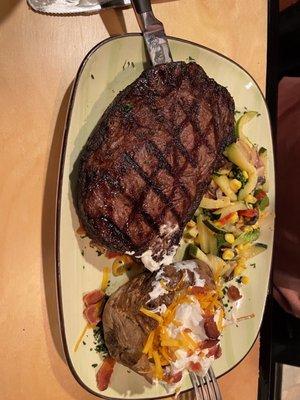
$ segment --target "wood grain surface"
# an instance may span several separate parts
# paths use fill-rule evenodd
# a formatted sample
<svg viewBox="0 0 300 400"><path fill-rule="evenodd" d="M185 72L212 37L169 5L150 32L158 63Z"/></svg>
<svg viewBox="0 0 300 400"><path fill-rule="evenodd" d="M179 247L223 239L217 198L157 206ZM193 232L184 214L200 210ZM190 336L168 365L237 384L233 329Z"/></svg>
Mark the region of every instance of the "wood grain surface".
<svg viewBox="0 0 300 400"><path fill-rule="evenodd" d="M61 142L71 83L84 56L93 46L108 36L138 30L132 10L107 10L93 16L47 16L33 12L23 0L0 0L0 118L1 122L0 171L0 219L2 227L0 234L1 251L0 256L1 271L0 275L1 307L0 321L1 341L0 373L1 379L0 394L1 400L66 400L73 399L80 400L95 399L92 395L84 391L73 378L64 360L59 332L55 292L54 226L56 186ZM154 0L154 10L158 18L164 22L167 33L203 44L227 55L247 69L258 82L264 92L265 85L267 14L267 0ZM258 341L243 362L219 380L225 400L254 400L257 396L258 362L259 346Z"/></svg>

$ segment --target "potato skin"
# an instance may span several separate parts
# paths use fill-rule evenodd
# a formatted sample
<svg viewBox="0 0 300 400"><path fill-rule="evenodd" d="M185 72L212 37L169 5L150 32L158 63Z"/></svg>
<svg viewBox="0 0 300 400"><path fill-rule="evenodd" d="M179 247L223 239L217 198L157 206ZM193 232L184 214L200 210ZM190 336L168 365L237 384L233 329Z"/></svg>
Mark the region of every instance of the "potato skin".
<svg viewBox="0 0 300 400"><path fill-rule="evenodd" d="M157 322L141 313L139 309L143 306L154 309L163 303L169 306L172 302L176 292L171 291L148 303L149 298L149 294L152 290L152 284L156 280L156 276L159 272L152 273L145 271L119 288L116 292L111 295L105 306L102 317L105 343L111 356L118 362L128 367L146 378L147 380L152 381L152 371L151 364L146 355L142 353L143 348L150 331L157 327ZM188 278L183 283L183 288L195 285L195 277L193 271L188 269L188 263L187 267L178 271L173 265L163 267L162 276L170 279L170 288L176 288L186 270ZM192 260L197 263L196 271L201 279L205 279L205 287L214 290L215 286L210 268L204 263L197 260Z"/></svg>

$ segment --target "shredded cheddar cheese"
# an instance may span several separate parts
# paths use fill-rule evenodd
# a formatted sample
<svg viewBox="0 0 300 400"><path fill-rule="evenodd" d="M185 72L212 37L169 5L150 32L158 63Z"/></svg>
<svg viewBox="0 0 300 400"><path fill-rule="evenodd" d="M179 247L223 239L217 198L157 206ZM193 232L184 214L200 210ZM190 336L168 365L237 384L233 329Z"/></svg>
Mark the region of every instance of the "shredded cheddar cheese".
<svg viewBox="0 0 300 400"><path fill-rule="evenodd" d="M158 353L157 351L153 351L153 357L155 365L155 375L158 379L162 379L163 375L163 371L160 358Z"/></svg>
<svg viewBox="0 0 300 400"><path fill-rule="evenodd" d="M154 333L156 332L152 331L151 331L149 335L146 343L143 349L143 353L148 354L148 353L150 349L153 345Z"/></svg>
<svg viewBox="0 0 300 400"><path fill-rule="evenodd" d="M191 331L187 329L179 332L176 337L171 337L170 332L168 328L171 324L177 328L181 327L182 323L175 318L177 308L184 303L188 304L197 301L206 315L214 315L215 311L220 309L217 326L220 333L223 328L223 322L224 314L223 307L221 303L217 288L216 290L206 291L194 294L189 291L182 292L176 295L171 303L163 314L156 313L143 307L139 310L144 314L158 322L158 326L150 332L144 345L143 352L154 364L154 376L158 379L163 379L163 367L177 360L176 351L180 349L185 349L190 355L197 351L199 352L201 348L201 342L195 341L191 334Z"/></svg>
<svg viewBox="0 0 300 400"><path fill-rule="evenodd" d="M185 332L181 332L182 340L182 341L186 348L191 350L194 351L200 346L193 340L189 334Z"/></svg>
<svg viewBox="0 0 300 400"><path fill-rule="evenodd" d="M167 348L165 347L161 347L160 349L160 353L162 354L166 361L168 361L170 363L171 361L175 361L175 357L173 356L172 358L170 355Z"/></svg>
<svg viewBox="0 0 300 400"><path fill-rule="evenodd" d="M220 309L220 312L219 317L217 323L217 327L219 332L222 332L223 328L223 323L224 313L223 309Z"/></svg>
<svg viewBox="0 0 300 400"><path fill-rule="evenodd" d="M85 335L87 330L91 328L91 326L87 323L83 330L82 331L75 344L74 349L73 351L75 352L77 351L79 346L83 339L84 335Z"/></svg>
<svg viewBox="0 0 300 400"><path fill-rule="evenodd" d="M143 307L141 307L140 310L142 313L155 320L156 320L160 325L163 321L162 317L155 313L150 310L147 309Z"/></svg>
<svg viewBox="0 0 300 400"><path fill-rule="evenodd" d="M168 337L164 338L161 342L161 346L163 346L179 348L181 347L181 341L179 340Z"/></svg>

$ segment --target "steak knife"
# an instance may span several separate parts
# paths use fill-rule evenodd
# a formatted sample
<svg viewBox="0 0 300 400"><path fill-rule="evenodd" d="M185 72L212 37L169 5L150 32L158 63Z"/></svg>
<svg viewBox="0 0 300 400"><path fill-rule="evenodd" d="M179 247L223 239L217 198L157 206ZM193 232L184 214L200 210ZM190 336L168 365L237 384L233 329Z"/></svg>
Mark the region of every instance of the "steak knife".
<svg viewBox="0 0 300 400"><path fill-rule="evenodd" d="M171 62L172 58L169 46L164 29L163 24L154 16L150 0L131 0L140 28L142 32L149 55L151 61L154 66L165 63Z"/></svg>

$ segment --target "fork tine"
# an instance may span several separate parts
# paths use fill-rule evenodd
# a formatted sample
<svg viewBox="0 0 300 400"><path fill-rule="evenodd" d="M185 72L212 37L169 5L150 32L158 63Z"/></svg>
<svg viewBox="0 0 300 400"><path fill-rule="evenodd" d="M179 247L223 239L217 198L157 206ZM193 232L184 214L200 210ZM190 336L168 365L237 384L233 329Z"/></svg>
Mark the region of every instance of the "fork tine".
<svg viewBox="0 0 300 400"><path fill-rule="evenodd" d="M205 400L202 394L199 389L197 378L197 375L195 373L191 372L190 371L189 375L192 382L196 398L196 400Z"/></svg>
<svg viewBox="0 0 300 400"><path fill-rule="evenodd" d="M208 399L211 400L216 400L215 392L209 377L207 373L203 378L204 383L206 384L206 388L208 395Z"/></svg>
<svg viewBox="0 0 300 400"><path fill-rule="evenodd" d="M220 391L219 386L216 379L214 372L212 368L209 368L208 375L210 376L211 380L216 396L216 400L222 400L222 396Z"/></svg>
<svg viewBox="0 0 300 400"><path fill-rule="evenodd" d="M208 397L208 395L206 387L202 379L198 374L194 374L197 382L198 387L200 387L203 400L211 400Z"/></svg>
<svg viewBox="0 0 300 400"><path fill-rule="evenodd" d="M197 375L198 384L199 384L201 389L202 395L204 400L210 400L207 397L207 392L204 384L201 378Z"/></svg>

